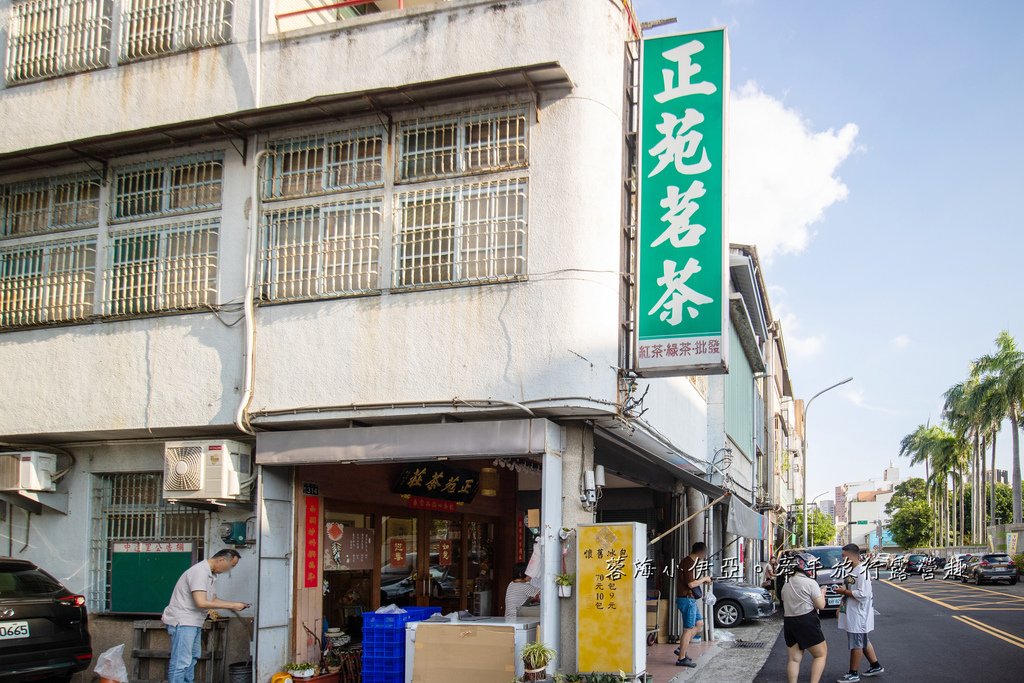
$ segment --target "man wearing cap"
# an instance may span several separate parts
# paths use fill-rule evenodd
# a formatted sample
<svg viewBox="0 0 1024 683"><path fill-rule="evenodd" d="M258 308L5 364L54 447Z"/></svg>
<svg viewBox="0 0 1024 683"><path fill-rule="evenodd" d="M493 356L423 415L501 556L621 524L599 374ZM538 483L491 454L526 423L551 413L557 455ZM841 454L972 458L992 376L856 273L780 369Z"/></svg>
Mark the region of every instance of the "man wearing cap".
<svg viewBox="0 0 1024 683"><path fill-rule="evenodd" d="M870 678L885 672L879 663L872 644L867 637L874 627L873 588L867 568L862 562L859 545L850 543L842 547L844 565L849 566L849 574L845 579L845 585L835 589L843 597L838 616L838 627L848 632L848 643L850 651L850 672L836 680L841 683L860 681L859 667L862 653L867 657L869 668L863 675Z"/></svg>

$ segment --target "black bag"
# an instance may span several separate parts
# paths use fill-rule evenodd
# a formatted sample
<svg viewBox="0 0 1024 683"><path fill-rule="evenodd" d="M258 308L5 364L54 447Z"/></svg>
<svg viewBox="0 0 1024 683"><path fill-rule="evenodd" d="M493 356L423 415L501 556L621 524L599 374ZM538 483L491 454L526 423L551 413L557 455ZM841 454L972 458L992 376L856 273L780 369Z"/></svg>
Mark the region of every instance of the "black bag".
<svg viewBox="0 0 1024 683"><path fill-rule="evenodd" d="M699 585L690 589L692 598L698 600L703 597L703 590Z"/></svg>

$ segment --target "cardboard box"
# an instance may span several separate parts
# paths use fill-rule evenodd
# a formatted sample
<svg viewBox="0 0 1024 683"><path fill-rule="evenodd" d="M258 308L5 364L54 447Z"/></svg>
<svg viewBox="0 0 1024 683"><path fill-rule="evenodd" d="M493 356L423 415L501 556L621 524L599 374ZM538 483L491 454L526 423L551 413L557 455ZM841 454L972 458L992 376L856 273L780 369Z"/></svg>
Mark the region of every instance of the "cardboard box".
<svg viewBox="0 0 1024 683"><path fill-rule="evenodd" d="M471 681L475 683L507 683L515 677L515 637L513 629L495 626L475 625L469 623L454 625L421 623L417 626L412 683L451 683L455 681Z"/></svg>

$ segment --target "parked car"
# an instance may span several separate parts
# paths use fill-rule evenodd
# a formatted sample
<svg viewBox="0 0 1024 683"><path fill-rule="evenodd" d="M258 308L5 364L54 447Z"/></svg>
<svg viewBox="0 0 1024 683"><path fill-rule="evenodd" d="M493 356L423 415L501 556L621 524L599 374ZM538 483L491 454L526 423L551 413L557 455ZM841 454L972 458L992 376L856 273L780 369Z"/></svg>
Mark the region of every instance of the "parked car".
<svg viewBox="0 0 1024 683"><path fill-rule="evenodd" d="M887 567L891 566L893 559L893 555L888 552L879 552L875 554L873 559L877 562L882 564Z"/></svg>
<svg viewBox="0 0 1024 683"><path fill-rule="evenodd" d="M715 626L723 628L730 628L738 625L745 619L753 619L771 616L777 609L769 591L735 579L723 578L715 580L712 587L716 600L713 610Z"/></svg>
<svg viewBox="0 0 1024 683"><path fill-rule="evenodd" d="M70 680L74 673L87 669L92 659L92 653L85 598L70 591L54 578L31 562L9 558L0 558L0 681L21 682L45 680Z"/></svg>
<svg viewBox="0 0 1024 683"><path fill-rule="evenodd" d="M923 554L911 554L906 556L906 570L908 573L921 574L925 564L930 562L934 565L934 561L930 556Z"/></svg>
<svg viewBox="0 0 1024 683"><path fill-rule="evenodd" d="M969 580L973 580L977 586L987 581L994 581L1005 580L1011 585L1016 585L1018 581L1018 568L1007 553L991 553L972 556L970 560L966 574L960 580L965 583Z"/></svg>
<svg viewBox="0 0 1024 683"><path fill-rule="evenodd" d="M838 546L817 546L808 548L788 550L782 553L783 557L789 554L800 552L806 552L812 554L819 562L820 567L815 573L815 578L819 585L827 587L826 596L826 608L818 612L824 615L837 613L840 606L842 597L835 592L835 588L840 586L842 582L833 576L833 567L842 564L842 548Z"/></svg>
<svg viewBox="0 0 1024 683"><path fill-rule="evenodd" d="M966 576L972 553L961 553L953 555L949 560L948 565L951 571L943 578L956 579L961 579Z"/></svg>

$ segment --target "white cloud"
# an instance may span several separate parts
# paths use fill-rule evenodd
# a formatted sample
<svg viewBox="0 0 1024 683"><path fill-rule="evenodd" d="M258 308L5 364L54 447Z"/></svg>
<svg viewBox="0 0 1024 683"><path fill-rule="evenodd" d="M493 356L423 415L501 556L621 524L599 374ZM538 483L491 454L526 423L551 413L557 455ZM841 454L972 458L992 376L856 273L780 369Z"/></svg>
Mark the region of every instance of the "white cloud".
<svg viewBox="0 0 1024 683"><path fill-rule="evenodd" d="M891 340L891 345L897 349L903 350L907 348L911 345L911 340L908 336L904 334L900 334Z"/></svg>
<svg viewBox="0 0 1024 683"><path fill-rule="evenodd" d="M823 334L808 334L803 332L800 320L791 312L787 309L784 302L779 301L774 305L776 318L780 320L784 335L787 356L791 359L806 359L818 355L823 349L825 338Z"/></svg>
<svg viewBox="0 0 1024 683"><path fill-rule="evenodd" d="M848 388L843 391L842 395L852 404L859 407L867 407L865 403L864 391L862 389L854 388Z"/></svg>
<svg viewBox="0 0 1024 683"><path fill-rule="evenodd" d="M849 189L834 173L854 150L859 127L849 122L839 130L813 131L800 113L762 91L755 82L749 81L734 92L730 101L730 241L755 245L766 260L776 253L798 252L804 249L811 236L810 226L822 219L826 209L847 197Z"/></svg>

